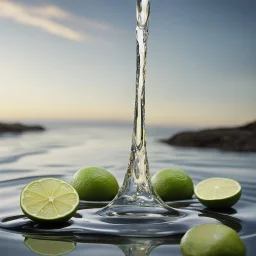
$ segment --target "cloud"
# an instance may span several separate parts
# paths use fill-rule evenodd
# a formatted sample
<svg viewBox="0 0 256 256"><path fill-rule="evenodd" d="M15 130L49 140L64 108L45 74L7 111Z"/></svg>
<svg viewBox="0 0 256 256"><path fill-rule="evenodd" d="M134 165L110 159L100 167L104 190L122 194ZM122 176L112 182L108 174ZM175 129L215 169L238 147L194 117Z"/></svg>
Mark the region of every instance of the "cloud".
<svg viewBox="0 0 256 256"><path fill-rule="evenodd" d="M8 19L18 23L39 28L51 34L67 39L75 41L85 41L89 42L93 40L93 36L88 33L84 31L79 31L75 29L71 28L71 26L66 25L67 21L70 23L74 23L78 22L81 24L86 26L86 28L92 28L100 30L110 30L111 28L109 25L96 21L75 16L68 12L58 7L53 5L39 6L33 6L11 2L13 1L2 0L0 3L0 18Z"/></svg>

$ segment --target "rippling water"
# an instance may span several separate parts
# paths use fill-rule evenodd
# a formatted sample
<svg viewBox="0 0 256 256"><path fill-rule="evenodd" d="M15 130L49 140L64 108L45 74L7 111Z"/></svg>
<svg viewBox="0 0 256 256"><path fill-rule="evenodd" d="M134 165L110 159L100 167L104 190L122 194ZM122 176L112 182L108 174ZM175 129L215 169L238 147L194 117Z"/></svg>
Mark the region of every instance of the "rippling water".
<svg viewBox="0 0 256 256"><path fill-rule="evenodd" d="M32 224L22 225L28 221L23 218L19 205L19 195L22 188L31 180L41 177L56 177L68 181L77 170L85 166L102 166L114 174L121 184L127 165L131 140L131 125L98 123L89 122L63 123L48 123L46 133L29 133L21 135L5 135L0 137L0 218L2 222L0 230L0 255L37 255L30 248L30 242L32 238L43 239L38 232L34 233ZM215 176L233 178L241 183L243 190L242 198L234 208L221 214L221 221L238 231L247 248L247 255L254 256L256 249L256 154L242 153L225 153L214 150L184 149L171 147L158 143L156 139L168 137L178 130L178 128L148 127L147 131L148 141L148 151L151 174L163 168L175 166L185 170L192 178L195 184L203 179ZM150 255L181 255L179 248L180 237L166 238L143 239L104 237L93 237L80 235L72 236L68 232L60 236L60 234L45 238L52 241L43 241L45 246L54 241L63 241L74 250L68 255L136 255L135 250L146 251L151 251ZM171 203L171 205L198 211L203 215L218 217L215 212L209 212L200 205L196 199L183 202ZM94 207L91 205L81 204L80 209L87 207ZM69 227L62 227L62 231ZM78 214L76 219L80 219Z"/></svg>

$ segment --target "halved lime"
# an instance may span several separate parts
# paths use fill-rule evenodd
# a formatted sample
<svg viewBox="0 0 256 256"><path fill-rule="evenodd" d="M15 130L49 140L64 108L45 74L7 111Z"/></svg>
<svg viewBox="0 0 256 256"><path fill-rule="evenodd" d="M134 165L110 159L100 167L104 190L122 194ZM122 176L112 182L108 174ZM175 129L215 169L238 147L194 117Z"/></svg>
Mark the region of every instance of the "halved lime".
<svg viewBox="0 0 256 256"><path fill-rule="evenodd" d="M195 190L195 194L198 199L201 203L209 208L218 209L229 208L236 204L240 198L242 193L242 190L240 184L236 181L231 179L223 178L210 178L203 181L196 185Z"/></svg>
<svg viewBox="0 0 256 256"><path fill-rule="evenodd" d="M54 256L58 256L67 254L71 252L75 249L76 246L75 242L67 241L44 240L40 239L32 238L25 238L24 243L29 249L36 253L40 255Z"/></svg>
<svg viewBox="0 0 256 256"><path fill-rule="evenodd" d="M55 222L66 221L70 219L76 212L79 202L79 197L77 193L73 187L67 183L58 179L50 178L46 178L33 181L27 185L25 187L21 193L20 201L20 205L22 210L27 217L37 222Z"/></svg>

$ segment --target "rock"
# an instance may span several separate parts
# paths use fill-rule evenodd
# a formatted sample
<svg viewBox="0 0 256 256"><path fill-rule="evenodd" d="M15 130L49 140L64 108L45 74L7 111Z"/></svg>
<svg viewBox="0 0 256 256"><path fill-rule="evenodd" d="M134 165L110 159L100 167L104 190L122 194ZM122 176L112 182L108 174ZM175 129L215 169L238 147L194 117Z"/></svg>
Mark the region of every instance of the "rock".
<svg viewBox="0 0 256 256"><path fill-rule="evenodd" d="M25 125L18 123L0 123L0 134L3 133L20 133L30 131L44 131L45 129L44 127L37 125L30 125L32 126Z"/></svg>
<svg viewBox="0 0 256 256"><path fill-rule="evenodd" d="M190 131L184 132L179 133L168 139L161 140L161 141L170 145L185 147L209 148L213 148L228 151L252 152L256 152L256 121L251 123L250 123L243 126L231 128L224 128L208 129L194 132Z"/></svg>

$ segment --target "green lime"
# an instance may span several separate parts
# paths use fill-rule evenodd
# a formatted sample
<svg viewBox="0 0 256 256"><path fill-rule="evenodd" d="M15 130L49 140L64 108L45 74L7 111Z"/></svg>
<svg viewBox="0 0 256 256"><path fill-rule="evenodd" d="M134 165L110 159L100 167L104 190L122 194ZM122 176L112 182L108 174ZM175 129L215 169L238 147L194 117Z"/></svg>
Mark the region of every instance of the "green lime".
<svg viewBox="0 0 256 256"><path fill-rule="evenodd" d="M221 178L210 178L203 181L196 185L195 190L195 194L199 201L204 205L210 208L217 209L229 208L236 204L240 198L242 193L242 190L240 184L236 181L231 179Z"/></svg>
<svg viewBox="0 0 256 256"><path fill-rule="evenodd" d="M156 173L152 178L152 183L155 190L162 199L162 200L167 201L180 200L189 199L193 196L194 190L192 179L183 171L176 168L167 168L169 169L164 169Z"/></svg>
<svg viewBox="0 0 256 256"><path fill-rule="evenodd" d="M183 256L246 256L246 249L244 244L240 238L234 230L224 225L220 224L203 224L189 230L183 237L180 245Z"/></svg>
<svg viewBox="0 0 256 256"><path fill-rule="evenodd" d="M45 178L43 179L35 180L25 186L21 193L20 201L20 205L22 210L27 217L37 222L57 222L66 221L72 217L76 212L79 202L79 197L77 193L73 187L67 183L63 181L57 179L51 178Z"/></svg>
<svg viewBox="0 0 256 256"><path fill-rule="evenodd" d="M38 255L57 256L64 255L69 253L74 250L76 246L75 242L67 241L44 240L40 239L32 238L25 238L24 243L27 247L35 253L40 254Z"/></svg>
<svg viewBox="0 0 256 256"><path fill-rule="evenodd" d="M97 167L89 167L80 170L76 172L71 183L78 193L81 200L92 201L107 201L111 200L115 197L118 192L119 188L118 183L115 177L105 169Z"/></svg>

